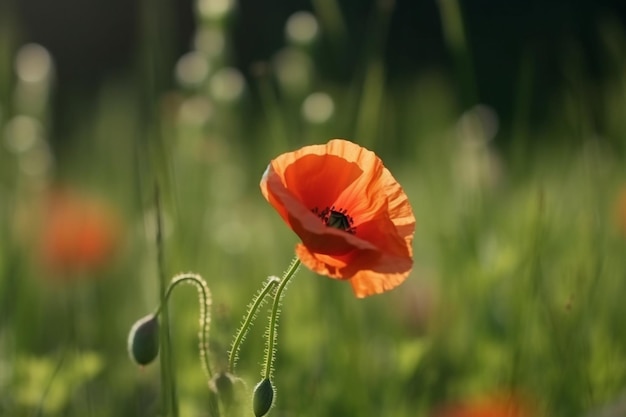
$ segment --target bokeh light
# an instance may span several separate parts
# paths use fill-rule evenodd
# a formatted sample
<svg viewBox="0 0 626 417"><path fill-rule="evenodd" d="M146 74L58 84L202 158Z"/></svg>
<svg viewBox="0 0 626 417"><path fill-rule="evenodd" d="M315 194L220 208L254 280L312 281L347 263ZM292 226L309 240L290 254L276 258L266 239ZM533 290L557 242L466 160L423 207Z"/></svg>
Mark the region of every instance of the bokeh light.
<svg viewBox="0 0 626 417"><path fill-rule="evenodd" d="M31 43L25 45L20 48L16 56L15 63L15 70L18 77L22 82L29 83L40 83L48 81L53 71L53 64L51 56L47 49L38 44Z"/></svg>
<svg viewBox="0 0 626 417"><path fill-rule="evenodd" d="M222 19L228 15L234 8L235 4L235 0L198 0L197 4L198 10L201 16L209 20L217 20Z"/></svg>
<svg viewBox="0 0 626 417"><path fill-rule="evenodd" d="M306 91L309 87L312 81L313 65L309 56L305 53L293 47L286 47L277 53L273 60L273 67L277 78L280 84L287 92L296 94Z"/></svg>
<svg viewBox="0 0 626 417"><path fill-rule="evenodd" d="M485 105L479 104L464 112L457 122L457 133L459 138L469 145L473 144L480 146L494 139L498 131L499 125L498 117L495 111L491 108Z"/></svg>
<svg viewBox="0 0 626 417"><path fill-rule="evenodd" d="M202 52L192 51L182 56L178 61L175 68L176 79L183 87L196 87L202 84L206 79L209 73L210 67L207 59Z"/></svg>
<svg viewBox="0 0 626 417"><path fill-rule="evenodd" d="M34 117L23 115L18 115L9 120L6 125L4 135L6 148L14 153L19 154L26 152L43 140L44 129L41 123Z"/></svg>
<svg viewBox="0 0 626 417"><path fill-rule="evenodd" d="M242 74L238 69L231 67L226 67L219 70L211 77L209 86L212 97L217 101L228 103L236 101L242 96L245 90L245 81Z"/></svg>
<svg viewBox="0 0 626 417"><path fill-rule="evenodd" d="M304 101L302 105L302 117L309 122L315 124L321 124L326 122L330 119L334 112L334 103L331 97L327 93L321 92L316 92L309 95Z"/></svg>
<svg viewBox="0 0 626 417"><path fill-rule="evenodd" d="M179 119L180 123L185 125L200 126L206 124L212 117L214 109L213 103L206 97L198 95L199 96L193 96L186 99L181 103L179 110Z"/></svg>
<svg viewBox="0 0 626 417"><path fill-rule="evenodd" d="M288 18L285 29L286 38L292 43L305 45L311 43L318 37L319 27L316 17L311 13L306 11L301 11L293 14Z"/></svg>
<svg viewBox="0 0 626 417"><path fill-rule="evenodd" d="M223 54L226 44L224 32L218 28L210 27L201 27L197 32L194 39L194 48L197 50L202 52L211 58L217 57Z"/></svg>

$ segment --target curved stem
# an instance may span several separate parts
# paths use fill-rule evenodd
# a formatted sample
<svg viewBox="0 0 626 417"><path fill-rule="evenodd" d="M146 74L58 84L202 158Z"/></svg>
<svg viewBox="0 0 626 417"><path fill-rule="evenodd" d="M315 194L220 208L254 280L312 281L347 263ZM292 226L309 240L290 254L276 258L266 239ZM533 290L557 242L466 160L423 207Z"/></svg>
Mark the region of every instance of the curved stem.
<svg viewBox="0 0 626 417"><path fill-rule="evenodd" d="M274 359L274 351L276 340L276 334L277 322L279 307L282 296L282 294L291 278L295 275L301 263L300 259L296 258L292 262L289 268L284 275L275 294L270 319L269 330L267 344L267 355L265 363L264 378L269 379L271 375L273 359Z"/></svg>
<svg viewBox="0 0 626 417"><path fill-rule="evenodd" d="M199 274L191 273L182 273L173 277L168 287L164 297L164 301L157 309L154 314L155 317L159 315L163 307L168 301L171 294L175 287L182 283L191 283L197 288L200 298L200 324L201 328L199 332L200 344L200 357L203 369L209 380L213 375L208 360L208 339L210 323L210 315L209 310L211 303L211 293L205 281Z"/></svg>
<svg viewBox="0 0 626 417"><path fill-rule="evenodd" d="M233 342L229 355L229 372L233 374L240 345L248 331L256 315L256 313L263 303L265 298L276 285L279 281L277 277L270 277L265 285L255 298L254 298L242 325L239 330Z"/></svg>

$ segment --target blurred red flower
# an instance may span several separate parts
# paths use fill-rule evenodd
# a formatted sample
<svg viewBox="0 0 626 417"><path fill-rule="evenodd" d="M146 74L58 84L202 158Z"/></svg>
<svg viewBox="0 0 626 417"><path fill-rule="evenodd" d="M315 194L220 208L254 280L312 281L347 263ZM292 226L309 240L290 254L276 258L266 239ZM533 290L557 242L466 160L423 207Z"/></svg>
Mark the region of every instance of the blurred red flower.
<svg viewBox="0 0 626 417"><path fill-rule="evenodd" d="M615 205L615 216L617 224L619 231L625 238L626 236L626 186L624 186L619 193Z"/></svg>
<svg viewBox="0 0 626 417"><path fill-rule="evenodd" d="M263 195L302 241L296 248L297 255L303 264L315 272L336 279L349 280L356 296L360 298L392 289L404 281L412 269L412 242L415 226L415 218L406 194L378 157L372 152L346 140L334 139L324 145L306 146L294 152L285 153L272 160L262 178L260 185Z"/></svg>
<svg viewBox="0 0 626 417"><path fill-rule="evenodd" d="M111 208L95 198L86 196L73 191L63 190L50 193L45 204L45 210L40 232L40 253L43 266L50 272L65 277L76 273L96 270L102 268L111 258L119 242L119 222Z"/></svg>
<svg viewBox="0 0 626 417"><path fill-rule="evenodd" d="M487 397L447 407L434 414L434 417L531 417L531 413L528 406L515 396L503 396L497 396Z"/></svg>

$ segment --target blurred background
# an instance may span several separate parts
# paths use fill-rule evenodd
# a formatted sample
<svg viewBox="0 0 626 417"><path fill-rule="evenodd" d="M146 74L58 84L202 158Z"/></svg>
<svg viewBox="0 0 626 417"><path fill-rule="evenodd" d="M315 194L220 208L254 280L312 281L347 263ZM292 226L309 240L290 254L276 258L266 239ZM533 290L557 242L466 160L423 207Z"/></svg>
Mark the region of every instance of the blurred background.
<svg viewBox="0 0 626 417"><path fill-rule="evenodd" d="M624 416L626 404L626 332L622 296L626 288L626 5L620 1L489 2L485 1L331 0L263 2L245 0L147 1L7 0L0 5L0 416L171 416L159 382L159 363L139 368L128 359L126 340L131 324L157 307L163 280L185 270L203 275L213 294L210 344L213 371L226 370L228 349L248 303L268 275L279 275L289 265L297 239L260 195L257 184L269 160L280 153L342 136L377 152L408 193L417 219L414 272L402 286L387 294L357 301L348 285L302 270L291 284L282 311L275 379L277 398L271 416L392 416L459 417ZM210 416L208 382L199 367L197 294L193 288L180 287L171 298L170 313L179 416ZM266 315L263 310L242 349L236 375L242 378L242 414L262 367ZM161 200L163 256L157 251L156 186Z"/></svg>
<svg viewBox="0 0 626 417"><path fill-rule="evenodd" d="M457 77L458 94L462 105L467 106L480 102L491 106L497 111L503 126L509 128L515 115L515 103L524 82L529 83L527 93L533 124L544 122L558 102L555 95L566 89L591 99L598 114L593 115L594 127L602 131L606 129L601 116L603 97L590 86L582 88L581 84L599 83L615 75L616 67L606 58L609 39L622 28L626 14L626 5L617 0L589 1L584 0L529 3L521 0L498 4L477 1L461 5L463 45L467 50L467 56L459 57L457 33L453 27L444 28L437 2L396 1L380 7L391 7L387 22L379 22L376 1L344 1L334 6L309 1L262 3L250 1L237 2L236 17L229 18L227 61L249 78L255 63L268 60L284 46L284 23L296 11L322 9L324 14L337 15L324 24L330 25L315 46L316 71L319 76L338 82L347 81L360 71L369 49L376 48L386 65L385 73L390 82L400 83L428 70L442 71ZM141 2L64 0L52 3L40 0L22 0L4 7L15 16L12 20L14 38L21 43L35 42L45 47L53 55L59 88L55 95L56 135L60 137L71 122L71 108L76 100L85 104L106 80L131 74L141 77L139 52L144 38L141 21L142 9L155 7ZM193 1L171 1L160 6L164 19L159 23L161 54L159 65L163 74L159 87L163 89L173 87L174 80L165 68L172 68L179 57L190 50L197 30L196 7ZM496 139L506 141L506 134L501 134ZM332 42L339 42L334 51L330 47Z"/></svg>

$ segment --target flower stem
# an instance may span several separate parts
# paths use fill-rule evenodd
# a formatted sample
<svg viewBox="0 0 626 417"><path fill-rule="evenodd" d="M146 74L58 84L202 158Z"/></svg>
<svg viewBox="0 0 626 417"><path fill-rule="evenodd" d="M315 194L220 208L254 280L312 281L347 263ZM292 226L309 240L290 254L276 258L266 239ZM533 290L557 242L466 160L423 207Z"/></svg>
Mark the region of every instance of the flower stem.
<svg viewBox="0 0 626 417"><path fill-rule="evenodd" d="M163 402L165 415L169 415L170 409L172 417L179 417L177 395L173 359L171 352L171 340L169 326L169 313L167 305L167 281L164 264L164 256L162 228L162 217L161 204L158 185L155 190L156 220L157 225L156 236L157 258L157 265L159 277L159 288L161 299L160 313L162 314L162 330L160 338L160 344L161 382L164 393Z"/></svg>
<svg viewBox="0 0 626 417"><path fill-rule="evenodd" d="M271 312L267 342L265 366L263 375L265 379L270 379L273 368L272 367L273 361L275 354L274 350L277 336L277 327L279 308L283 293L290 280L295 274L299 268L301 261L297 258L295 258L288 269L283 276L274 296L273 306Z"/></svg>
<svg viewBox="0 0 626 417"><path fill-rule="evenodd" d="M239 349L242 341L250 328L258 310L262 306L266 296L270 293L279 281L277 277L271 276L258 294L255 297L250 305L243 323L239 329L232 345L229 355L229 372L234 374L234 368L236 364Z"/></svg>
<svg viewBox="0 0 626 417"><path fill-rule="evenodd" d="M210 325L210 317L211 293L209 288L204 280L199 274L191 273L182 273L173 277L169 285L165 294L164 301L158 308L153 316L158 316L162 310L163 305L168 302L169 298L175 287L182 283L190 283L196 287L200 298L200 326L199 337L200 341L199 346L201 363L204 371L208 378L211 379L213 375L210 367L209 360L208 341Z"/></svg>

